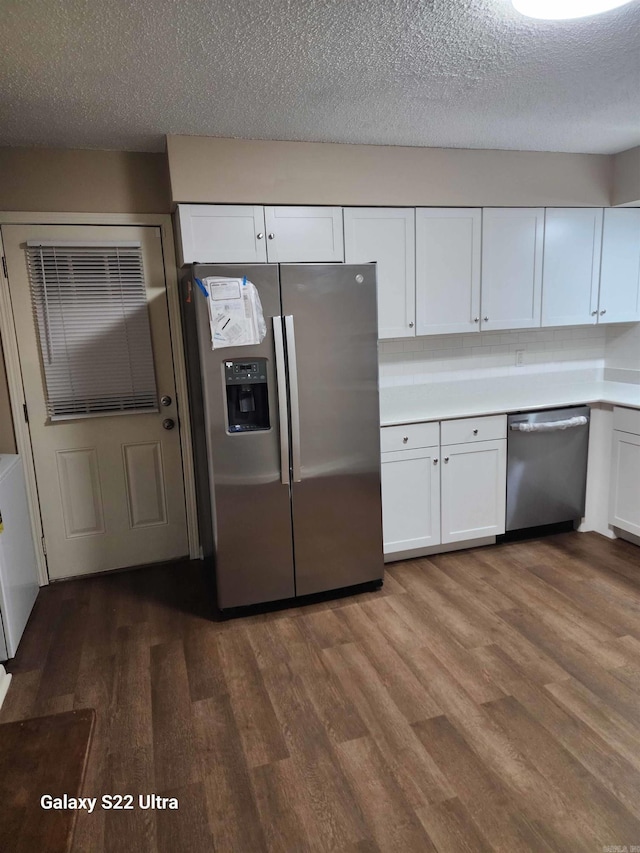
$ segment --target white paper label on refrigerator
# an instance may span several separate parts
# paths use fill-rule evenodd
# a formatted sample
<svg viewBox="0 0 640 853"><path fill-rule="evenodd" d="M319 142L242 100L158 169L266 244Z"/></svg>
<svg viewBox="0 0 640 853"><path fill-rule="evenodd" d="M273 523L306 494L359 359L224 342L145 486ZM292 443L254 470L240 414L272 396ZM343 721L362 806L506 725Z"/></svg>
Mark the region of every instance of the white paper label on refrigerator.
<svg viewBox="0 0 640 853"><path fill-rule="evenodd" d="M212 349L260 344L266 335L266 326L259 294L254 284L245 278L208 277L203 280L209 293L208 302L212 345Z"/></svg>

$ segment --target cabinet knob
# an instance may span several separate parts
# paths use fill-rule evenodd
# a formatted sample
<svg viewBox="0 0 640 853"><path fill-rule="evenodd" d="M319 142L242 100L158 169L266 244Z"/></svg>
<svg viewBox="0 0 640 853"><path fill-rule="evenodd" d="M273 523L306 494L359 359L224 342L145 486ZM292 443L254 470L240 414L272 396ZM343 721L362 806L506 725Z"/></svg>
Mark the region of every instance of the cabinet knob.
<svg viewBox="0 0 640 853"><path fill-rule="evenodd" d="M434 458L433 460L433 464L436 465L438 464L438 458Z"/></svg>
<svg viewBox="0 0 640 853"><path fill-rule="evenodd" d="M488 322L489 320L488 316L484 316L483 319L484 322Z"/></svg>
<svg viewBox="0 0 640 853"><path fill-rule="evenodd" d="M258 240L262 240L264 238L264 234L262 232L257 234L257 238Z"/></svg>
<svg viewBox="0 0 640 853"><path fill-rule="evenodd" d="M598 312L594 310L594 311L591 312L591 316L596 316Z"/></svg>
<svg viewBox="0 0 640 853"><path fill-rule="evenodd" d="M273 232L268 234L268 238L269 240L273 240L275 236L275 235Z"/></svg>
<svg viewBox="0 0 640 853"><path fill-rule="evenodd" d="M478 429L476 428L477 429L473 429L473 435L478 435Z"/></svg>
<svg viewBox="0 0 640 853"><path fill-rule="evenodd" d="M479 317L475 317L474 319L474 323L479 323L480 318Z"/></svg>
<svg viewBox="0 0 640 853"><path fill-rule="evenodd" d="M449 462L449 457L447 456L444 457L444 462L447 463Z"/></svg>
<svg viewBox="0 0 640 853"><path fill-rule="evenodd" d="M414 322L410 322L409 324L409 328L413 328L414 326Z"/></svg>
<svg viewBox="0 0 640 853"><path fill-rule="evenodd" d="M606 314L606 309L604 309L600 311L600 315L602 316L602 315Z"/></svg>
<svg viewBox="0 0 640 853"><path fill-rule="evenodd" d="M408 436L405 436L404 438L403 436L403 443L407 444L409 439Z"/></svg>

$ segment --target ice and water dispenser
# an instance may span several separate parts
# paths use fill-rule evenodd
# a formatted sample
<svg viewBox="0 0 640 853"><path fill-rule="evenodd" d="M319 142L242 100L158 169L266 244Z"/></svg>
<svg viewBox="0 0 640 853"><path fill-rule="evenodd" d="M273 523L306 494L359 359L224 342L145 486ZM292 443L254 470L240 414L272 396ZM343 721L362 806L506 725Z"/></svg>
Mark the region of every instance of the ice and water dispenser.
<svg viewBox="0 0 640 853"><path fill-rule="evenodd" d="M250 360L225 360L224 365L227 408L227 428L229 433L237 433L253 431L264 431L270 429L267 377L267 358L254 358Z"/></svg>

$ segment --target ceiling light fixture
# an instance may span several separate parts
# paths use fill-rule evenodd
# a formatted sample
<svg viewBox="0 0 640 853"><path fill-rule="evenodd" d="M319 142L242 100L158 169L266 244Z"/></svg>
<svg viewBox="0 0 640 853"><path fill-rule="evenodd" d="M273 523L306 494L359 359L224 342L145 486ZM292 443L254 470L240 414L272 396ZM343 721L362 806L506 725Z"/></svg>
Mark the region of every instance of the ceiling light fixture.
<svg viewBox="0 0 640 853"><path fill-rule="evenodd" d="M557 20L581 18L595 15L626 5L633 0L511 0L515 9L525 16L540 19Z"/></svg>

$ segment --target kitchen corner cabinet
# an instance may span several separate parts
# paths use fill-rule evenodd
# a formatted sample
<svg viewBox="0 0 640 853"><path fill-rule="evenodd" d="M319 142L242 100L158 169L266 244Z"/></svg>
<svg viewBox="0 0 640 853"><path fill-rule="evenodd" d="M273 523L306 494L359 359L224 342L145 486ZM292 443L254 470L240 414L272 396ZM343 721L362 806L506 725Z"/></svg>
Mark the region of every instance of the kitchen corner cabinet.
<svg viewBox="0 0 640 853"><path fill-rule="evenodd" d="M378 335L379 339L411 337L416 334L415 321L415 209L391 208L344 208L345 263L364 263L376 261L377 268Z"/></svg>
<svg viewBox="0 0 640 853"><path fill-rule="evenodd" d="M480 298L482 214L480 209L464 208L417 208L416 213L416 329L418 335L443 334L478 331L480 327Z"/></svg>
<svg viewBox="0 0 640 853"><path fill-rule="evenodd" d="M534 328L540 326L540 311L542 284L544 229L544 208L484 208L483 213L482 242L482 266L481 327L483 331Z"/></svg>
<svg viewBox="0 0 640 853"><path fill-rule="evenodd" d="M598 298L602 235L603 209L578 209L550 208L546 210L545 227L544 262L542 304L542 326L564 326L596 323L598 318Z"/></svg>
<svg viewBox="0 0 640 853"><path fill-rule="evenodd" d="M612 456L609 524L640 537L640 411L615 407Z"/></svg>
<svg viewBox="0 0 640 853"><path fill-rule="evenodd" d="M604 210L604 215L598 313L598 321L609 323L640 321L640 208L611 208Z"/></svg>
<svg viewBox="0 0 640 853"><path fill-rule="evenodd" d="M180 265L196 262L203 263L326 262L343 262L344 258L342 211L341 207L270 207L243 205L203 205L179 204L177 210L176 222Z"/></svg>
<svg viewBox="0 0 640 853"><path fill-rule="evenodd" d="M381 467L384 551L386 556L437 545L483 538L504 533L506 502L506 415L459 419L437 423L428 423L383 427L381 431Z"/></svg>

